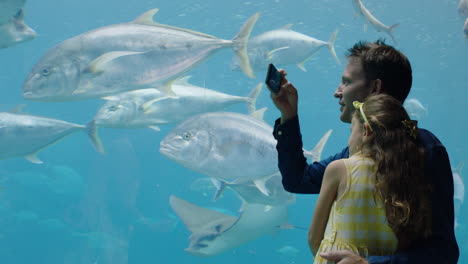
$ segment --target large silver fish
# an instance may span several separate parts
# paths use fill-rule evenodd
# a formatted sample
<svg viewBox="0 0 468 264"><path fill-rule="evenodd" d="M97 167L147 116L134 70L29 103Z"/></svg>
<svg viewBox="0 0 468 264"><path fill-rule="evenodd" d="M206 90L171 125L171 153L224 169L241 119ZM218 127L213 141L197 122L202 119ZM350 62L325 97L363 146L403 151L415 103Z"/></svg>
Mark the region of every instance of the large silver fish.
<svg viewBox="0 0 468 264"><path fill-rule="evenodd" d="M169 96L155 89L144 89L127 92L103 98L108 100L98 112L95 117L96 125L105 127L122 128L135 128L150 127L159 130L157 126L167 124L180 122L194 115L206 112L219 111L233 104L246 103L250 112L255 111L255 103L262 86L262 84L257 85L247 97L235 96L196 86L188 83L190 75L175 81L172 86L175 96Z"/></svg>
<svg viewBox="0 0 468 264"><path fill-rule="evenodd" d="M248 47L248 55L251 66L254 71L265 71L269 63L273 63L277 66L292 65L297 65L301 70L306 71L304 63L312 57L323 47L327 47L338 64L341 64L337 56L334 48L337 32L335 31L328 42L322 41L295 31L291 30L291 23L281 28L265 32L252 38L249 42ZM231 66L231 70L241 70L241 65L238 57L233 57L233 62Z"/></svg>
<svg viewBox="0 0 468 264"><path fill-rule="evenodd" d="M225 40L201 33L177 27L155 23L152 18L158 9L154 9L145 13L132 22L107 26L87 32L66 40L48 51L33 68L23 86L23 97L30 100L47 101L56 101L77 100L96 97L101 97L132 90L156 87L172 95L171 81L177 78L203 62L209 57L224 48L231 47L241 59L244 71L248 76L253 76L248 60L246 49L248 37L259 15L255 14L246 22L238 34L231 40Z"/></svg>
<svg viewBox="0 0 468 264"><path fill-rule="evenodd" d="M6 48L17 44L23 42L33 39L36 35L35 31L28 26L24 22L24 11L23 7L26 1L27 0L0 0L0 48Z"/></svg>
<svg viewBox="0 0 468 264"><path fill-rule="evenodd" d="M272 134L273 128L262 120L263 108L250 115L228 112L217 112L201 114L190 118L181 123L168 134L160 143L160 152L169 158L192 170L223 181L236 181L236 183L246 183L253 182L261 192L267 195L271 192L265 186L267 180L278 172L277 161L276 141ZM314 159L320 159L320 154L331 131L329 131L311 153L305 151L305 154Z"/></svg>
<svg viewBox="0 0 468 264"><path fill-rule="evenodd" d="M93 121L86 126L70 123L56 119L20 114L6 112L2 112L0 115L0 159L5 159L15 157L24 157L28 160L34 163L43 163L36 156L37 153L46 147L58 141L68 135L77 131L87 130L88 134L99 152L103 152L102 146L96 132Z"/></svg>
<svg viewBox="0 0 468 264"><path fill-rule="evenodd" d="M173 195L171 195L169 201L172 208L182 221L191 233L189 238L190 242L189 247L184 250L196 256L207 257L220 254L230 249L233 249L267 234L273 234L286 224L288 215L288 210L286 206L268 206L256 204L244 204L242 211L238 217L228 215L212 210L195 205Z"/></svg>
<svg viewBox="0 0 468 264"><path fill-rule="evenodd" d="M464 19L467 19L468 17L468 0L460 0L458 7L458 11L460 16Z"/></svg>
<svg viewBox="0 0 468 264"><path fill-rule="evenodd" d="M363 4L360 0L352 0L352 1L356 14L359 15L363 16L365 20L379 32L384 32L388 34L396 44L396 41L392 33L395 27L399 25L400 24L394 24L390 26L385 25L374 16L371 13Z"/></svg>

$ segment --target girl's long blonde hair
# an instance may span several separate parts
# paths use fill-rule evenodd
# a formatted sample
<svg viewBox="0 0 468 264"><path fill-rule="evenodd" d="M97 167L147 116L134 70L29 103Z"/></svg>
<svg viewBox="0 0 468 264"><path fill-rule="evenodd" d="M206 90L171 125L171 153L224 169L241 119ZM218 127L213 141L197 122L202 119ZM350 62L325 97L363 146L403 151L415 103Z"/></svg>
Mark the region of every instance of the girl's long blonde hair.
<svg viewBox="0 0 468 264"><path fill-rule="evenodd" d="M362 109L368 120L368 124L372 129L371 136L363 141L362 152L375 160L377 167L377 175L376 188L383 198L386 211L386 215L390 225L398 238L400 250L406 248L412 241L429 236L431 232L431 208L429 202L430 185L424 174L424 150L418 143L416 122L410 120L408 115L401 102L391 96L384 94L370 95L364 102ZM365 122L360 111L356 109L355 116L363 125Z"/></svg>

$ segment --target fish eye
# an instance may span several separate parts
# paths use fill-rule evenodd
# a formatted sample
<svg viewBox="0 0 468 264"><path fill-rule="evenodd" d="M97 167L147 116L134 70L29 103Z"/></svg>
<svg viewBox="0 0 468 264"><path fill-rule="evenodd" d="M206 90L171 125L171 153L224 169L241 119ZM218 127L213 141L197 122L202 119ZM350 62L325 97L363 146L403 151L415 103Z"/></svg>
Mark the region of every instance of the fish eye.
<svg viewBox="0 0 468 264"><path fill-rule="evenodd" d="M119 106L113 105L108 107L108 111L114 112L115 111L119 108L117 107Z"/></svg>
<svg viewBox="0 0 468 264"><path fill-rule="evenodd" d="M191 139L192 136L191 135L189 132L185 132L182 136L183 139L187 141Z"/></svg>
<svg viewBox="0 0 468 264"><path fill-rule="evenodd" d="M40 72L42 76L46 76L50 75L50 70L47 68L43 68Z"/></svg>

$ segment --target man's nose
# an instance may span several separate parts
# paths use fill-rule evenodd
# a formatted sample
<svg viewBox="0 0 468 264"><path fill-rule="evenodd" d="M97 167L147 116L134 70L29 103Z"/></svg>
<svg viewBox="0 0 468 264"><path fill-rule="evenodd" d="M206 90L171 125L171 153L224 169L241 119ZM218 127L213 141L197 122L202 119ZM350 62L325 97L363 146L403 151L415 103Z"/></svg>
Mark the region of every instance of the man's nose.
<svg viewBox="0 0 468 264"><path fill-rule="evenodd" d="M334 93L334 97L337 98L341 98L342 96L342 91L341 86L342 85L338 86Z"/></svg>

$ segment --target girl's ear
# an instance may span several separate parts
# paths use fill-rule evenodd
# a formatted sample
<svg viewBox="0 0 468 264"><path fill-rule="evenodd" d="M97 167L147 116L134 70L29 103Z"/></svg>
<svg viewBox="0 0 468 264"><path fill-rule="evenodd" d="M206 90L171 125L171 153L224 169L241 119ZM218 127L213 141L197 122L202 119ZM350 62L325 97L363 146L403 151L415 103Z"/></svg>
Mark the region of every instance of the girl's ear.
<svg viewBox="0 0 468 264"><path fill-rule="evenodd" d="M372 134L372 132L368 124L366 123L364 123L363 126L363 136L371 136Z"/></svg>

